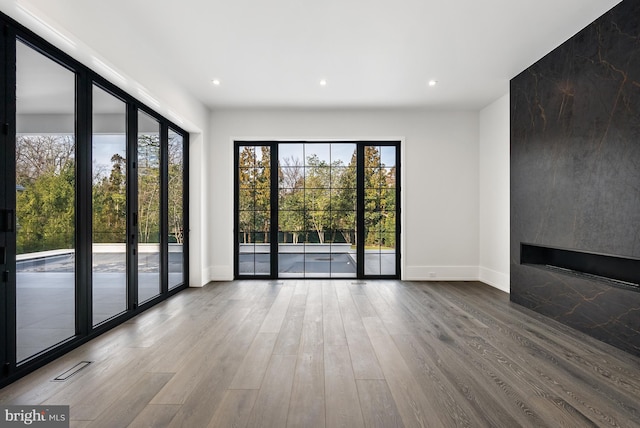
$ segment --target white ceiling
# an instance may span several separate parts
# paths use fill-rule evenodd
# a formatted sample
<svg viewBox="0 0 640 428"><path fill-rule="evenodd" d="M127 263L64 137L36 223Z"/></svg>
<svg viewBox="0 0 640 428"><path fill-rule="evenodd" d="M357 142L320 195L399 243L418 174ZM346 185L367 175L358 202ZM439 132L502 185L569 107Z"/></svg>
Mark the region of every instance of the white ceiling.
<svg viewBox="0 0 640 428"><path fill-rule="evenodd" d="M20 3L42 14L42 19L74 40L80 40L125 75L143 66L169 78L179 87L212 109L230 107L380 108L399 107L458 108L479 109L507 92L510 79L619 2L615 0L414 0L179 0L25 0ZM439 81L436 87L426 85L431 78ZM217 88L210 82L215 78L222 82ZM327 79L328 85L321 87L319 79ZM1 5L17 2L2 0Z"/></svg>

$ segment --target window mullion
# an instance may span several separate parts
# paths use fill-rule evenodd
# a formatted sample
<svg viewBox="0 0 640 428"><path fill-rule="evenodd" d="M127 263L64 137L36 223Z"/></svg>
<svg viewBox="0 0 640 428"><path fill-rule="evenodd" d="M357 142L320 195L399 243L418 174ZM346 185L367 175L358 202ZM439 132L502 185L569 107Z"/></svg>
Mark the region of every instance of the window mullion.
<svg viewBox="0 0 640 428"><path fill-rule="evenodd" d="M270 145L271 174L270 175L270 241L270 274L271 278L278 278L278 257L279 227L278 205L279 187L278 178L279 180L278 167L278 143L273 141Z"/></svg>
<svg viewBox="0 0 640 428"><path fill-rule="evenodd" d="M356 217L356 241L357 273L357 278L363 278L365 271L365 232L364 227L365 223L364 219L365 215L365 206L364 202L365 196L365 186L364 153L365 143L358 143L357 147L356 160Z"/></svg>
<svg viewBox="0 0 640 428"><path fill-rule="evenodd" d="M76 250L75 254L76 262L76 332L82 336L87 335L92 326L92 277L91 273L92 257L92 239L91 235L92 221L92 204L86 202L92 200L92 155L91 151L92 125L91 117L92 105L92 87L90 78L86 72L79 72L76 76L76 166Z"/></svg>

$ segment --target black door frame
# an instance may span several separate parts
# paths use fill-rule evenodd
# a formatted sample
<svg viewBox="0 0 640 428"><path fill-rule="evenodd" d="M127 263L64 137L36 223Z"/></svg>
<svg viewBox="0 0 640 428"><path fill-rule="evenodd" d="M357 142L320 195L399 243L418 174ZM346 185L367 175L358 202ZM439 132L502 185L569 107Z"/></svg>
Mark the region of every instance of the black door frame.
<svg viewBox="0 0 640 428"><path fill-rule="evenodd" d="M0 41L0 100L3 104L0 113L0 170L2 174L0 178L0 359L0 388L48 363L188 287L189 279L189 212L188 208L189 134L178 125L169 120L4 14L0 13L0 21L3 31ZM20 362L16 362L16 303L16 191L15 186L16 164L16 46L18 40L74 73L76 94L75 105L75 157L76 161L75 232L76 267L75 276L75 335ZM127 106L127 174L133 185L128 185L127 230L127 307L126 311L94 326L92 312L92 147L92 90L94 85L124 101ZM136 120L138 111L144 112L158 121L160 125L160 243L160 294L140 305L137 301L137 276L136 249L137 235L136 212L137 194L130 194L136 189L137 133ZM168 129L182 136L183 188L183 283L169 290L168 285L168 228L167 224L168 166Z"/></svg>
<svg viewBox="0 0 640 428"><path fill-rule="evenodd" d="M278 279L278 236L279 229L278 214L279 210L278 185L278 148L280 144L337 144L341 143L356 144L357 167L356 172L357 224L356 222L357 244L356 257L357 279L399 279L401 275L401 164L401 140L351 140L301 140L297 141L269 140L234 140L234 275L235 279ZM391 146L396 148L395 154L396 182L396 228L395 275L365 275L365 203L365 186L364 155L366 146ZM270 235L270 274L253 275L239 274L239 257L240 243L238 238L240 209L239 202L240 187L239 182L239 163L240 147L261 147L265 146L270 148L270 210L271 214ZM353 277L322 277L316 279L353 279Z"/></svg>
<svg viewBox="0 0 640 428"><path fill-rule="evenodd" d="M15 240L13 236L15 232L15 180L1 179L0 184L0 308L4 315L0 315L0 356L2 364L0 378L7 376L15 369L16 363L15 352L16 330L16 296L14 284L16 279L15 268ZM11 141L15 133L15 113L16 109L15 96L8 88L14 88L16 79L15 70L15 29L0 15L0 23L3 29L2 37L0 41L0 65L3 79L0 83L0 99L3 104L0 113L0 123L2 130L0 137L0 165L5 174L10 177L15 177L15 141Z"/></svg>

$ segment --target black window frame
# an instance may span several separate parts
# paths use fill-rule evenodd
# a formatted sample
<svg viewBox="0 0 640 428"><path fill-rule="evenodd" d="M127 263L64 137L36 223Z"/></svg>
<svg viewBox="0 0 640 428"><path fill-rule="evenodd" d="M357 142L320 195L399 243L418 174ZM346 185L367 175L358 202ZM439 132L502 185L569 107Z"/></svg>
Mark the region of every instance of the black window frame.
<svg viewBox="0 0 640 428"><path fill-rule="evenodd" d="M0 21L3 31L0 41L0 65L3 77L0 81L0 99L3 104L0 120L1 131L0 164L4 175L0 189L0 331L0 355L2 366L0 373L0 388L37 369L96 337L136 316L145 310L187 288L189 284L189 155L189 133L178 124L165 117L94 71L1 12ZM76 335L19 363L16 360L16 263L15 230L15 189L9 189L15 182L16 100L16 45L19 41L74 73L76 93L75 112L76 175L75 220L76 269L75 278L76 316ZM136 212L130 202L136 201L137 183L127 187L128 210L127 231L127 310L94 326L92 312L92 139L92 90L94 85L126 103L127 107L127 175L137 180L135 150L137 142L137 127L132 112L143 111L159 122L161 135L160 200L161 223L160 228L160 294L142 304L137 303L137 267L134 248L137 239L134 221ZM183 219L183 283L169 290L168 285L168 228L167 224L168 190L167 143L169 129L182 136L183 152L183 185L182 189Z"/></svg>
<svg viewBox="0 0 640 428"><path fill-rule="evenodd" d="M234 225L233 233L234 239L234 279L242 280L249 279L280 279L278 268L278 240L279 227L278 220L279 206L278 147L282 144L355 144L357 153L356 180L356 211L357 253L356 276L339 276L307 277L303 274L299 277L291 277L291 279L335 279L339 280L368 279L401 279L401 145L401 140L359 140L339 139L337 140L235 140L233 144L234 156ZM270 147L271 159L271 206L270 273L261 275L240 273L239 260L239 254L240 244L238 239L240 230L239 219L240 210L239 203L240 188L239 177L239 163L240 147L252 146L257 147L266 146ZM396 215L395 230L395 274L365 274L365 237L364 228L365 206L364 202L365 196L364 182L365 178L364 165L364 154L366 146L379 147L395 147L395 177L396 181L395 210Z"/></svg>

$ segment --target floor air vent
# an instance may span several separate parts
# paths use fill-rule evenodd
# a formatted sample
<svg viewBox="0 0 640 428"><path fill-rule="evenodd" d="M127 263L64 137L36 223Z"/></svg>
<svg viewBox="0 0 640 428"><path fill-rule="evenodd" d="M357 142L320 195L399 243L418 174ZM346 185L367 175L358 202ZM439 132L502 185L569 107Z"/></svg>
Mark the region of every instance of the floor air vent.
<svg viewBox="0 0 640 428"><path fill-rule="evenodd" d="M93 362L89 361L81 361L66 371L54 378L53 381L62 382L67 380L88 366Z"/></svg>

